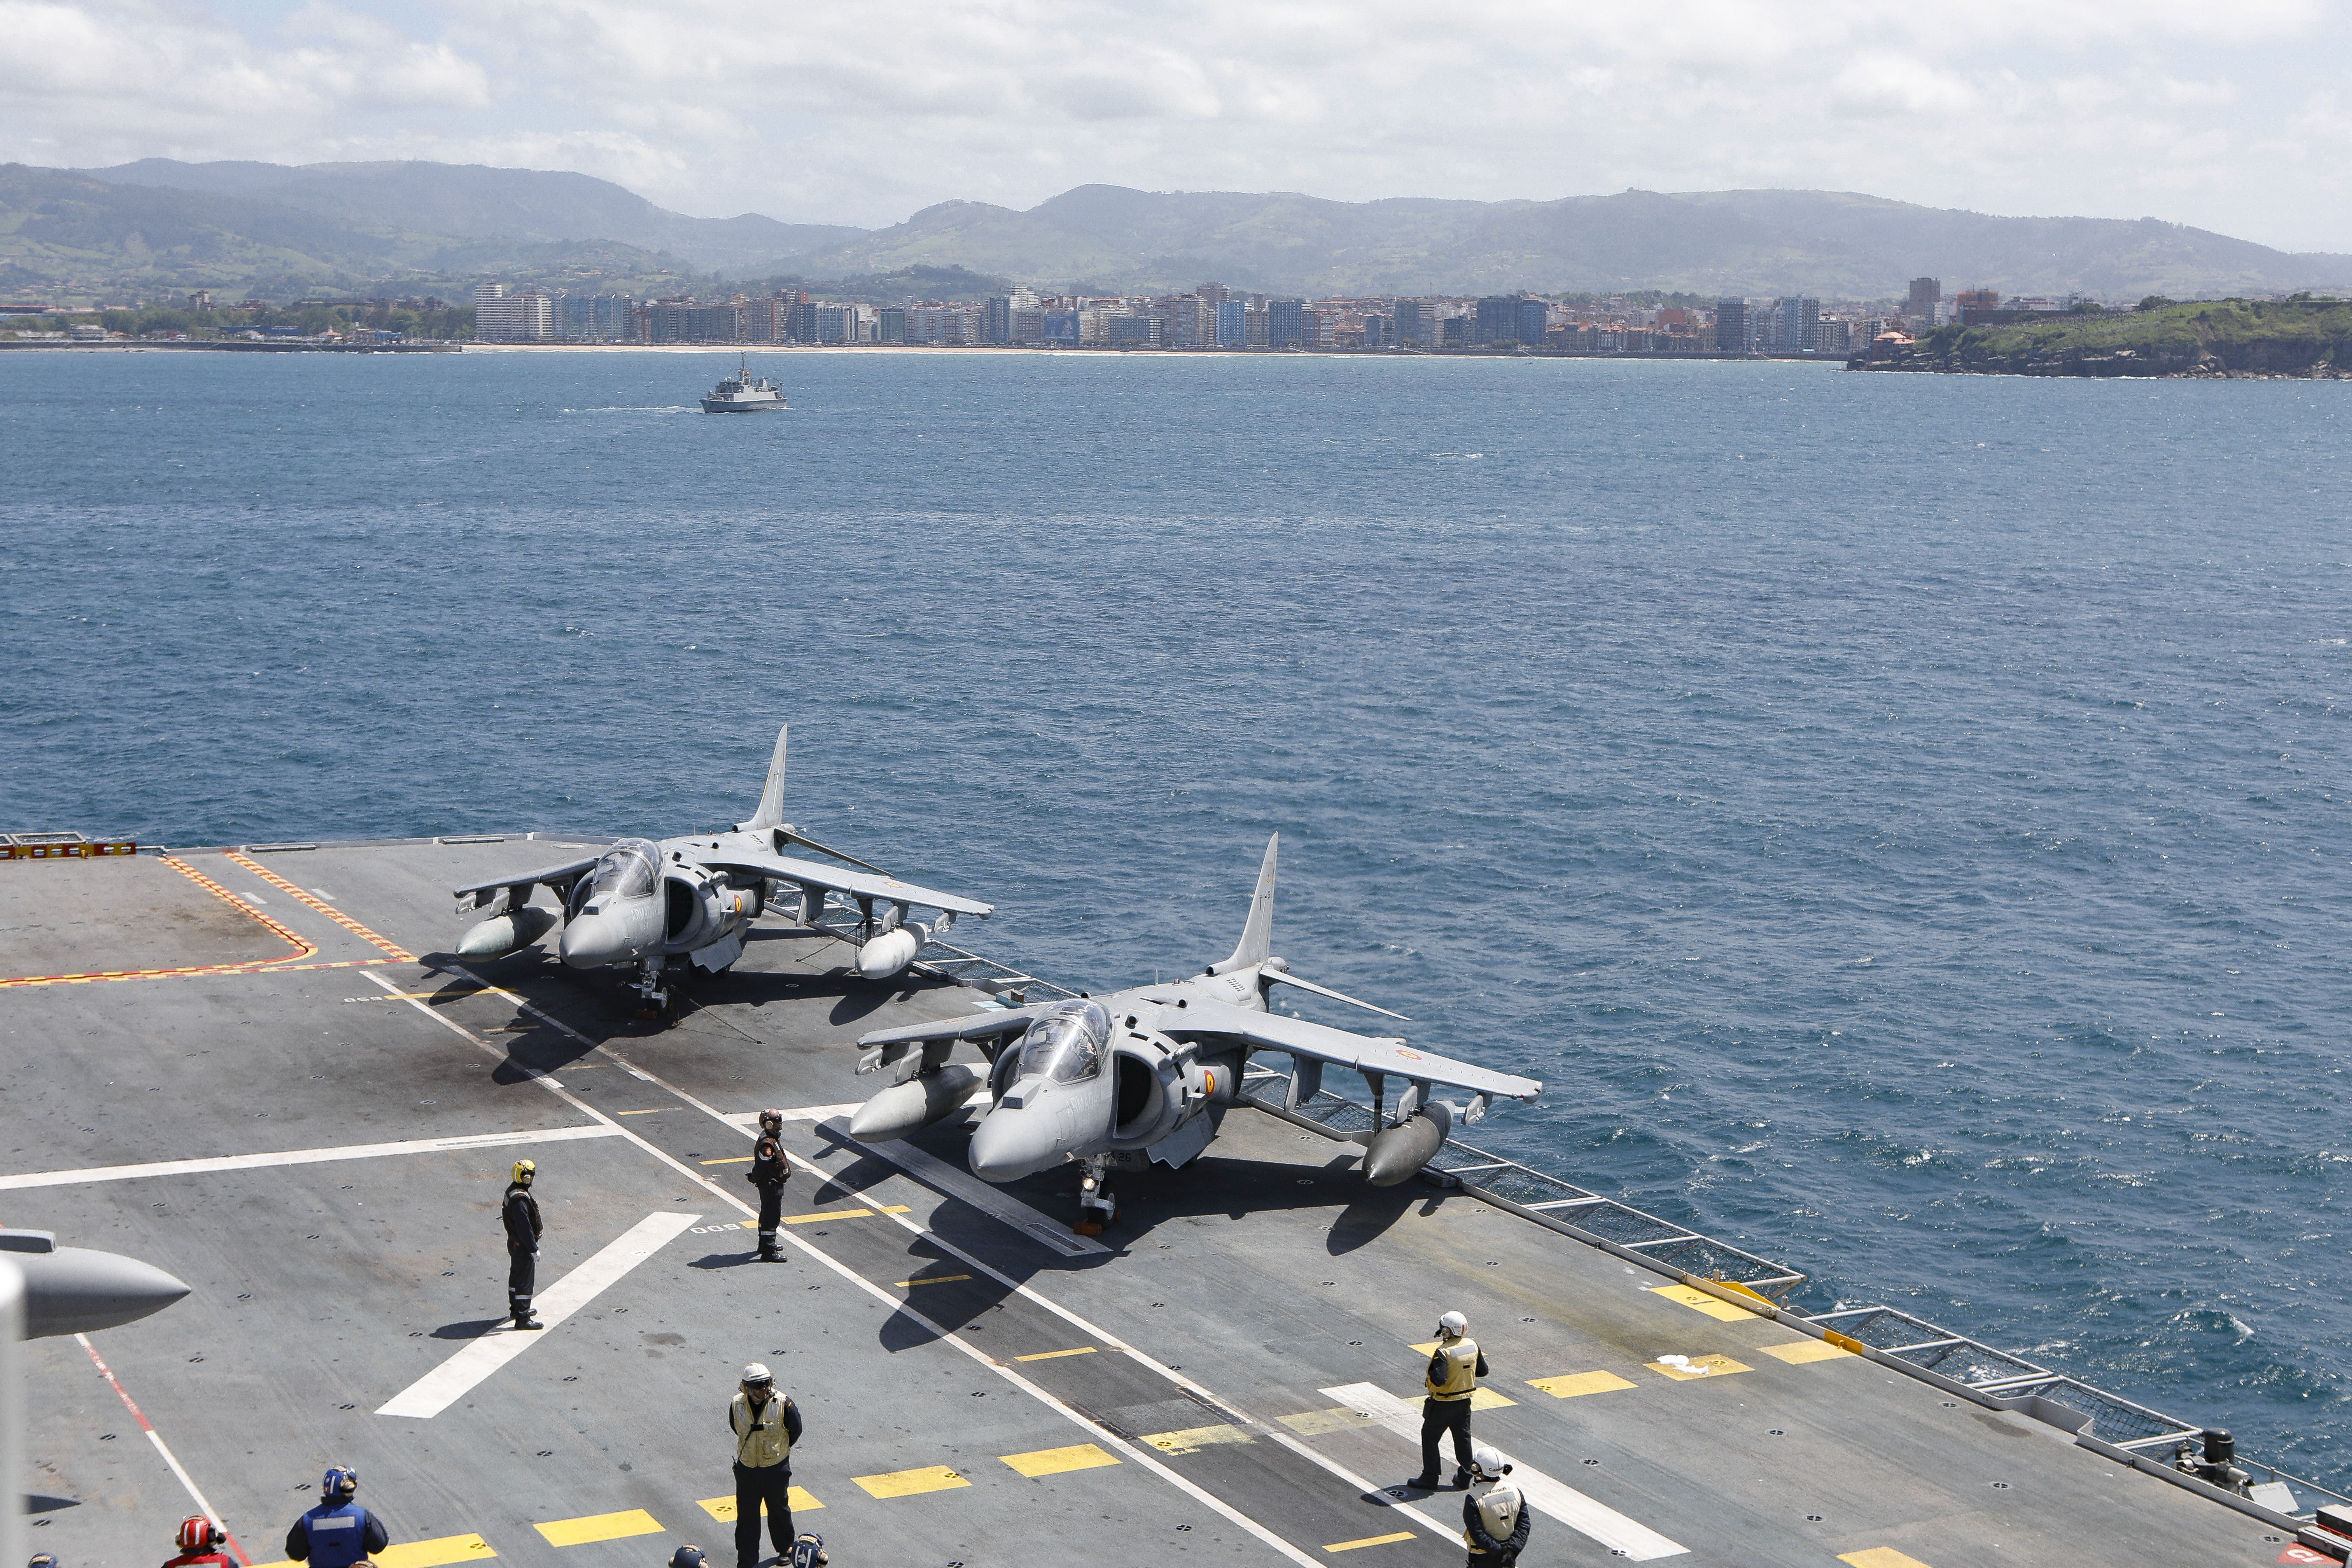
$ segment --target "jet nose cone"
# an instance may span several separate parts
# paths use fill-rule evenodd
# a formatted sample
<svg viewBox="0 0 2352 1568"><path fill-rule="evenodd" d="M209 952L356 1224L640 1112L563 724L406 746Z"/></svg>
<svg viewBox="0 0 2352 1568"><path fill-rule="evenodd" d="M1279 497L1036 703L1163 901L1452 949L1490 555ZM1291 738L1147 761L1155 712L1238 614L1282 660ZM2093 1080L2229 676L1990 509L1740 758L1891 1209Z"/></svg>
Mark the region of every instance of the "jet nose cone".
<svg viewBox="0 0 2352 1568"><path fill-rule="evenodd" d="M60 1247L52 1253L8 1257L22 1268L26 1281L26 1338L93 1331L137 1321L189 1295L191 1288L163 1270L138 1259L96 1250Z"/></svg>
<svg viewBox="0 0 2352 1568"><path fill-rule="evenodd" d="M1060 1161L1063 1152L1056 1144L1043 1110L1000 1106L989 1111L972 1133L968 1156L971 1171L985 1181L999 1184L1017 1181Z"/></svg>
<svg viewBox="0 0 2352 1568"><path fill-rule="evenodd" d="M569 967L593 969L620 961L628 955L625 939L616 921L603 914L583 914L574 918L564 929L560 944L561 959Z"/></svg>

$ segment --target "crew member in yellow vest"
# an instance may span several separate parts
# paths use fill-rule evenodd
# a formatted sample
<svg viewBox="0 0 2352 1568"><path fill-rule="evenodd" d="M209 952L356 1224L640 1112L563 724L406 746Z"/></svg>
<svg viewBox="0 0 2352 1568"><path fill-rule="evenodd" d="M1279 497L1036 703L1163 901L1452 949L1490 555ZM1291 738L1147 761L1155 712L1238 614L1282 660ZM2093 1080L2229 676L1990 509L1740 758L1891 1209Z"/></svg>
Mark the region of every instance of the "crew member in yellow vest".
<svg viewBox="0 0 2352 1568"><path fill-rule="evenodd" d="M1512 1468L1493 1447L1482 1445L1474 1450L1472 1470L1475 1480L1490 1483L1487 1490L1465 1498L1465 1541L1468 1549L1467 1568L1515 1568L1529 1537L1530 1513L1518 1489L1507 1479Z"/></svg>
<svg viewBox="0 0 2352 1568"><path fill-rule="evenodd" d="M735 1441L736 1540L738 1568L758 1568L761 1510L766 1509L770 1538L778 1557L789 1557L794 1535L789 1502L791 1450L802 1436L802 1418L791 1398L777 1392L768 1367L753 1363L744 1367L740 1388L729 1406L729 1424Z"/></svg>
<svg viewBox="0 0 2352 1568"><path fill-rule="evenodd" d="M1457 1466L1453 1485L1464 1489L1469 1487L1473 1455L1469 1428L1471 1404L1477 1379L1488 1375L1488 1365L1475 1342L1467 1336L1467 1319L1459 1311L1447 1311L1438 1321L1438 1342L1425 1371L1425 1396L1422 1428L1423 1472L1411 1485L1425 1491L1437 1488L1440 1473L1439 1446L1442 1435L1451 1430Z"/></svg>

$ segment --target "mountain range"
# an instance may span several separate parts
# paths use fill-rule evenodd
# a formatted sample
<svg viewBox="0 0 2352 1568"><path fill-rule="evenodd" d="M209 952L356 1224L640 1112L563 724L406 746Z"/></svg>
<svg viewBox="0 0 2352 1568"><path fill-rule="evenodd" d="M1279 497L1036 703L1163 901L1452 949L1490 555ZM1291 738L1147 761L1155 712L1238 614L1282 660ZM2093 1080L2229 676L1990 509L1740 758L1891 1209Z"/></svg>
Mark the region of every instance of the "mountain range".
<svg viewBox="0 0 2352 1568"><path fill-rule="evenodd" d="M1727 294L1900 297L1914 275L2018 294L2081 292L2109 298L2334 289L2352 285L2352 256L2290 252L2153 218L2011 217L1927 207L1860 194L1796 190L1655 193L1492 202L1414 197L1348 204L1289 193L1159 193L1084 184L1024 210L965 201L943 202L885 229L782 222L752 213L717 220L673 213L618 185L583 174L418 162L285 164L148 159L95 171L0 166L0 291L62 294L206 286L289 294L314 288L453 291L474 279L671 292L731 280L846 279L962 269L1046 289L1109 293L1176 289L1213 278L1239 289L1305 295L1672 290Z"/></svg>

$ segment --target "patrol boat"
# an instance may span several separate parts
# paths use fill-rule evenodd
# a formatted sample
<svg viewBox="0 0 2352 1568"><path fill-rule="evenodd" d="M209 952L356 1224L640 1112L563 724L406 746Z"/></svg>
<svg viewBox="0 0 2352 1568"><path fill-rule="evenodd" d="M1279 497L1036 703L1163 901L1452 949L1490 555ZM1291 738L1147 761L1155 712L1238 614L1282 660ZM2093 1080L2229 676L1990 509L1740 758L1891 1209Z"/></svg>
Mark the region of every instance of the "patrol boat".
<svg viewBox="0 0 2352 1568"><path fill-rule="evenodd" d="M1129 1171L1116 1223L1097 1237L1073 1234L1070 1165L997 1186L971 1174L968 1115L874 1146L856 1141L857 1034L1110 987L1088 975L1057 984L932 941L906 973L869 982L856 965L863 913L845 897L824 911L836 934L762 911L736 962L660 1022L615 974L569 968L537 948L483 962L451 952L449 890L603 850L609 837L521 834L152 849L61 835L0 852L0 1094L18 1130L0 1154L0 1218L168 1266L192 1294L121 1327L17 1342L26 1542L77 1568L152 1568L173 1521L203 1510L226 1527L236 1559L268 1565L329 1464L356 1471L400 1567L626 1568L732 1531L731 1441L721 1420L744 1363L766 1363L805 1421L791 1456L794 1520L856 1563L1457 1568L1466 1493L1416 1489L1423 1384L1440 1314L1459 1310L1491 1371L1473 1399L1472 1437L1497 1450L1532 1513L1529 1564L1661 1561L1766 1568L2267 1564L2338 1557L2352 1500L2231 1451L2228 1436L1867 1297L1841 1304L1795 1269L1536 1166L1452 1140L1404 1185L1366 1182L1371 1106L1251 1065L1211 1147L1181 1172ZM500 1194L523 1157L544 1215L533 1333L511 1331ZM757 1262L750 1155L768 1106L792 1160L778 1263Z"/></svg>
<svg viewBox="0 0 2352 1568"><path fill-rule="evenodd" d="M702 411L711 414L754 411L789 406L785 395L780 387L768 379L750 375L747 358L739 364L738 372L721 380L710 393L700 399Z"/></svg>

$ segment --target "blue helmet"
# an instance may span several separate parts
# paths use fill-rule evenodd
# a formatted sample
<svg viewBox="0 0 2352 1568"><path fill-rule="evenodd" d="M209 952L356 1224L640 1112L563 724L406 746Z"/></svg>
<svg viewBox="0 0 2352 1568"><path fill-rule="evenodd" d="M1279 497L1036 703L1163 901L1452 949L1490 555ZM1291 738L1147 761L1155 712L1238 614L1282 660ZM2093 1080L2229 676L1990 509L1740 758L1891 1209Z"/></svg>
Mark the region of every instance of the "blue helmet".
<svg viewBox="0 0 2352 1568"><path fill-rule="evenodd" d="M359 1481L356 1470L347 1466L335 1466L328 1468L324 1473L320 1488L322 1500L332 1503L346 1500L355 1494Z"/></svg>

